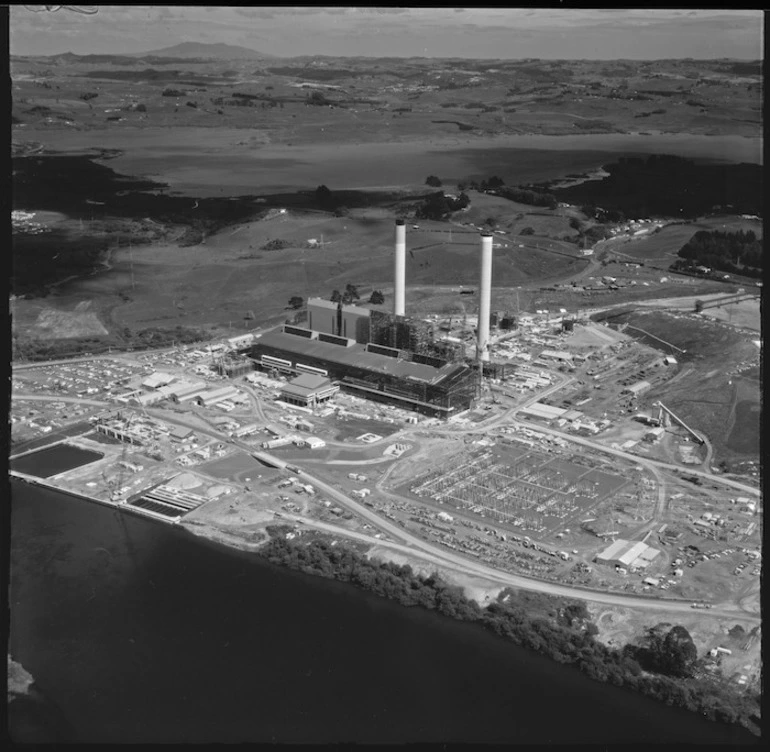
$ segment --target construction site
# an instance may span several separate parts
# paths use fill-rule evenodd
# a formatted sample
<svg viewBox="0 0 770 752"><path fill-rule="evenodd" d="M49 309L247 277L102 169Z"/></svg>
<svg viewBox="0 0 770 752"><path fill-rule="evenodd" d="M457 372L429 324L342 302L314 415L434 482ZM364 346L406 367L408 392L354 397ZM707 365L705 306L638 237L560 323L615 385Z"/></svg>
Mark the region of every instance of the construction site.
<svg viewBox="0 0 770 752"><path fill-rule="evenodd" d="M617 593L688 608L715 607L722 616L758 613L762 503L758 489L740 479L721 479L713 466L713 448L706 433L669 403L666 390L686 378L694 362L688 353L631 338L629 332L566 309L491 311L492 237L480 235L479 288L458 291L454 308L420 317L408 316L404 264L406 228L400 221L395 226L393 310L309 298L303 325L287 323L212 342L141 353L124 353L62 364L31 365L14 374L11 473L21 480L51 487L248 550L268 539L267 525L285 524L287 538L308 531L371 548L419 568L427 566L421 546L457 576L442 556L460 556L467 567L486 566L536 587L541 583L581 589L582 595Z"/></svg>

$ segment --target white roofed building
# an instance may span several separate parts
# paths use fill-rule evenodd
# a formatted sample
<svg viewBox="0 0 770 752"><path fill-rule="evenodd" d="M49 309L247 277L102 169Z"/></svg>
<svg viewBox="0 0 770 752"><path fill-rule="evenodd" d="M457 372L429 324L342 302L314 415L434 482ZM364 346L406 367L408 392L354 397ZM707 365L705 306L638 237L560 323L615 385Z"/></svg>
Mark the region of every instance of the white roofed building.
<svg viewBox="0 0 770 752"><path fill-rule="evenodd" d="M155 389L169 384L174 380L174 376L166 373L158 372L154 372L142 381L142 386L148 388Z"/></svg>
<svg viewBox="0 0 770 752"><path fill-rule="evenodd" d="M619 539L612 543L603 551L597 554L595 558L596 562L624 568L645 568L660 552L640 541L635 542Z"/></svg>

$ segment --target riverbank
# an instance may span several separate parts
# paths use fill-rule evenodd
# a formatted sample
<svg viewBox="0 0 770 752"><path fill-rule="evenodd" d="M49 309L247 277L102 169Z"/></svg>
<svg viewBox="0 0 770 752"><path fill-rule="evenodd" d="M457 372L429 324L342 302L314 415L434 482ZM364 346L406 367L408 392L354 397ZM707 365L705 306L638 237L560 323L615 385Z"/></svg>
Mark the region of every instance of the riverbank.
<svg viewBox="0 0 770 752"><path fill-rule="evenodd" d="M81 743L268 742L320 743L344 740L381 743L444 742L615 744L631 739L648 743L753 743L748 730L720 724L586 676L531 649L502 641L476 623L444 618L435 609L402 607L398 602L326 577L310 577L289 567L194 536L177 526L149 525L136 516L116 514L104 506L69 501L49 489L13 482L11 652L29 671L75 730L68 739ZM542 722L552 702L552 686L560 687L559 726ZM329 546L330 551L346 557L343 546ZM449 585L447 605L454 601L456 590Z"/></svg>
<svg viewBox="0 0 770 752"><path fill-rule="evenodd" d="M589 619L590 615L584 602L507 589L484 608L464 595L461 588L444 583L436 574L425 577L415 573L411 567L369 559L344 548L335 547L324 541L304 542L285 538L275 529L272 540L259 551L269 562L310 574L352 583L359 587L407 606L418 605L458 620L478 623L509 641L547 656L560 663L572 664L589 677L597 681L631 689L665 703L704 715L712 721L744 727L757 737L761 734L760 698L736 694L725 681L716 681L714 676L696 676L695 666L682 673L661 674L653 672L642 662L650 651L645 647L622 646L616 650L594 639L599 630Z"/></svg>
<svg viewBox="0 0 770 752"><path fill-rule="evenodd" d="M422 560L416 551L413 557L390 549L385 544L369 546L365 553L359 553L308 530L303 531L285 524L272 528L268 539L251 543L235 530L226 530L207 522L193 522L186 526L190 532L213 542L258 555L273 563L313 575L347 582L408 606L420 605L463 621L481 622L501 636L552 658L561 663L572 663L594 680L631 688L656 699L707 715L711 720L739 724L759 736L759 705L755 709L724 683L695 679L682 680L645 672L635 661L624 663L627 652L640 636L629 633L619 642L617 630L608 631L608 622L604 618L601 630L589 619L608 615L612 610L586 609L582 630L591 637L589 654L585 645L571 658L561 642L563 635L553 644L525 636L513 637L510 631L485 616L500 603L527 603L527 619L534 619L532 626L544 615L531 611L531 603L553 603L557 613L568 601L539 593L512 590L475 576ZM414 601L413 589L436 581L445 583L456 600L452 606L439 607L435 601ZM366 571L387 572L421 585L411 584L412 591L402 592L393 586L379 585L372 575L354 575L355 566L366 567ZM696 629L700 618L684 618L691 629ZM347 557L352 559L353 564L334 567ZM678 624L683 620L675 613L668 616ZM313 552L305 564L302 558L308 550ZM635 623L626 610L626 623ZM711 625L721 634L721 625ZM666 619L666 615L658 614L658 621ZM276 556L275 547L282 552ZM254 530L247 535L258 535Z"/></svg>

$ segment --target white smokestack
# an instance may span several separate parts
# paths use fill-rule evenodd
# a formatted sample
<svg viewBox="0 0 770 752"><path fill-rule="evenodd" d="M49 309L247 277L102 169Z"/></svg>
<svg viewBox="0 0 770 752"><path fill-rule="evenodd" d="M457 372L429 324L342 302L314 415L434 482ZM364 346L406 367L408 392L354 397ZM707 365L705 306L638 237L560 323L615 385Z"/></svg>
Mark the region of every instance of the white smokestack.
<svg viewBox="0 0 770 752"><path fill-rule="evenodd" d="M479 310L477 332L477 360L489 361L489 330L491 293L493 238L491 234L482 234L480 269Z"/></svg>
<svg viewBox="0 0 770 752"><path fill-rule="evenodd" d="M406 250L405 227L405 221L399 218L396 222L395 249L394 286L394 315L405 316L405 256Z"/></svg>

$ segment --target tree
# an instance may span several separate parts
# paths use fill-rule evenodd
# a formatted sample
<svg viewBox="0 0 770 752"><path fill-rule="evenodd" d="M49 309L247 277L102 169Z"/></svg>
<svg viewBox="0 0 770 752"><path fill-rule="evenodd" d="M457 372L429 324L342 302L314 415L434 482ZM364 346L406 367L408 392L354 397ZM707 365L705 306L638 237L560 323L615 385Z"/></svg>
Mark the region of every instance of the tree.
<svg viewBox="0 0 770 752"><path fill-rule="evenodd" d="M432 187L441 187L442 183L440 179L434 175L430 175L425 179L425 184Z"/></svg>
<svg viewBox="0 0 770 752"><path fill-rule="evenodd" d="M418 207L416 211L417 218L424 219L441 220L451 213L451 207L448 199L439 191L428 196Z"/></svg>
<svg viewBox="0 0 770 752"><path fill-rule="evenodd" d="M340 292L338 292L340 291L335 289L332 293L330 298L331 302L335 302L336 303L341 301L342 300L342 296Z"/></svg>
<svg viewBox="0 0 770 752"><path fill-rule="evenodd" d="M480 187L482 191L498 189L505 185L504 181L498 176L492 176L487 180L483 180Z"/></svg>
<svg viewBox="0 0 770 752"><path fill-rule="evenodd" d="M311 105L320 106L329 105L330 101L324 96L324 94L318 91L314 91L306 96L306 105Z"/></svg>
<svg viewBox="0 0 770 752"><path fill-rule="evenodd" d="M533 235L534 233L534 228L533 228L529 226L522 229L519 234L522 235Z"/></svg>
<svg viewBox="0 0 770 752"><path fill-rule="evenodd" d="M369 301L369 303L378 305L384 303L384 296L382 292L378 290L374 290L371 294Z"/></svg>
<svg viewBox="0 0 770 752"><path fill-rule="evenodd" d="M701 313L704 307L704 303L702 300L698 299L699 300L696 300L694 305L694 309L696 313Z"/></svg>
<svg viewBox="0 0 770 752"><path fill-rule="evenodd" d="M349 283L348 283L343 294L341 299L344 304L349 304L356 300L360 299L360 296L355 286Z"/></svg>
<svg viewBox="0 0 770 752"><path fill-rule="evenodd" d="M692 675L692 670L697 659L697 649L688 630L682 626L677 625L671 628L663 641L661 656L661 667L665 673L673 676L686 677Z"/></svg>
<svg viewBox="0 0 770 752"><path fill-rule="evenodd" d="M663 632L670 624L663 623L648 629L645 636L647 644L646 654L639 655L646 659L651 669L660 673L676 677L686 677L691 675L697 656L697 649L688 631L683 627L679 625L672 626L667 632Z"/></svg>
<svg viewBox="0 0 770 752"><path fill-rule="evenodd" d="M304 299L299 296L292 296L289 300L289 307L295 310L302 308L304 304Z"/></svg>

